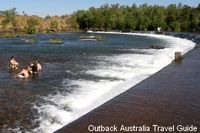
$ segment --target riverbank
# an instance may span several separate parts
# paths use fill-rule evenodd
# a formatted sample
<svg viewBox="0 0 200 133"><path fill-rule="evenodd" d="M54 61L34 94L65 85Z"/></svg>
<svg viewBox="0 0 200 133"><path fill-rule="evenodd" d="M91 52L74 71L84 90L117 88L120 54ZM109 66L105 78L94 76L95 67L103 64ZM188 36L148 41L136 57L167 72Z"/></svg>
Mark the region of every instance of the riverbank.
<svg viewBox="0 0 200 133"><path fill-rule="evenodd" d="M151 127L154 123L160 126L185 125L192 125L197 126L200 130L200 118L198 114L200 110L200 105L199 107L200 99L200 90L198 89L200 78L199 74L200 72L199 68L200 66L200 49L196 48L185 55L183 60L179 63L173 62L169 65L154 75L135 86L129 89L129 90L114 98L75 121L57 131L58 133L67 132L74 132L79 133L88 132L88 126L93 125L97 126L99 125L110 126L115 125L119 127L123 124L123 125L132 126L132 125L141 126L145 125ZM179 34L174 33L173 36L178 36L182 38L190 39L199 44L199 35L194 36L191 34L187 34L183 33ZM171 33L164 33L169 35Z"/></svg>

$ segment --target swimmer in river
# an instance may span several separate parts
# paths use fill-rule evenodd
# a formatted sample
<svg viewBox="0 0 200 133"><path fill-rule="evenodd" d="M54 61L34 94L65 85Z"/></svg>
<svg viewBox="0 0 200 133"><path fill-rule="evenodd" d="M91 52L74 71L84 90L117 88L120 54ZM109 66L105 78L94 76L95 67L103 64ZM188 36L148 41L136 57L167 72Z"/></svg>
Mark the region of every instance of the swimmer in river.
<svg viewBox="0 0 200 133"><path fill-rule="evenodd" d="M14 56L12 56L10 60L10 67L13 69L18 69L18 67L19 63L16 61Z"/></svg>
<svg viewBox="0 0 200 133"><path fill-rule="evenodd" d="M41 65L38 61L37 59L36 61L35 64L36 62L37 71L41 71L42 69Z"/></svg>
<svg viewBox="0 0 200 133"><path fill-rule="evenodd" d="M31 63L30 65L32 73L35 74L33 73L37 73L38 70L36 69L38 69L36 63Z"/></svg>
<svg viewBox="0 0 200 133"><path fill-rule="evenodd" d="M30 66L27 67L28 73L31 74L33 73L32 68L32 64L31 62Z"/></svg>
<svg viewBox="0 0 200 133"><path fill-rule="evenodd" d="M22 78L28 78L29 77L28 66L26 69L22 69L22 70L18 75L17 73L17 77Z"/></svg>

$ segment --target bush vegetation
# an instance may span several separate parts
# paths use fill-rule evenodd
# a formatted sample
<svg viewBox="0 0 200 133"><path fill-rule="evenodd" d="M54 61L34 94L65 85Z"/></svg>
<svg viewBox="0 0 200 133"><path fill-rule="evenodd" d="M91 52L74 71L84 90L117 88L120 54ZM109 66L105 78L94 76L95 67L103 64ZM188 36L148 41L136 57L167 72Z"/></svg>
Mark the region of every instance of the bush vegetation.
<svg viewBox="0 0 200 133"><path fill-rule="evenodd" d="M49 38L49 43L52 44L63 44L64 42L65 41L61 38L51 38L50 40Z"/></svg>
<svg viewBox="0 0 200 133"><path fill-rule="evenodd" d="M156 29L160 26L163 30L170 31L178 31L187 32L200 31L200 3L197 7L192 7L187 5L179 4L171 4L167 6L152 5L144 4L138 6L134 4L130 6L124 5L114 4L110 5L106 4L98 8L92 7L87 10L79 10L70 15L56 16L47 16L44 18L37 16L30 16L25 13L21 15L17 13L16 8L10 9L11 10L0 11L0 32L17 32L30 34L34 34L40 32L61 32L89 30L110 30L133 31L135 30L140 31L151 31Z"/></svg>

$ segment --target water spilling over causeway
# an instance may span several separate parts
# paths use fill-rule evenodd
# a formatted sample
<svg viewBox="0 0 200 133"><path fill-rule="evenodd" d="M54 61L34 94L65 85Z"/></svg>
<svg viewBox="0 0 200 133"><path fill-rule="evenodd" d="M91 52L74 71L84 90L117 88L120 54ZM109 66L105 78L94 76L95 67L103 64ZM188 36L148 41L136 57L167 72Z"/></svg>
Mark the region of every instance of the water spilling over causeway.
<svg viewBox="0 0 200 133"><path fill-rule="evenodd" d="M161 35L141 34L133 34L129 33L123 34L115 33L103 34L106 39L102 42L80 41L78 33L68 33L59 35L65 39L65 44L53 46L46 43L50 35L41 35L35 36L43 41L36 45L25 45L14 41L9 43L5 43L0 49L2 51L0 55L4 62L10 56L14 54L24 64L30 60L36 58L43 62L42 63L44 69L37 79L29 79L26 81L15 79L7 70L6 65L1 66L1 70L5 70L1 74L1 78L2 80L0 84L10 92L16 90L24 95L24 101L25 101L29 98L25 95L31 95L32 98L27 101L29 105L31 105L36 117L32 119L32 123L37 123L34 128L24 126L19 124L14 126L23 127L18 129L18 131L22 130L47 133L52 132L58 129L83 115L133 86L160 70L171 62L174 58L174 52L179 51L185 53L192 49L194 47L194 43L188 40ZM149 45L158 45L164 47L164 49L149 49ZM12 84L7 85L2 81L12 82ZM7 40L0 40L4 43ZM3 93L6 90L1 89ZM19 104L25 102L19 102Z"/></svg>

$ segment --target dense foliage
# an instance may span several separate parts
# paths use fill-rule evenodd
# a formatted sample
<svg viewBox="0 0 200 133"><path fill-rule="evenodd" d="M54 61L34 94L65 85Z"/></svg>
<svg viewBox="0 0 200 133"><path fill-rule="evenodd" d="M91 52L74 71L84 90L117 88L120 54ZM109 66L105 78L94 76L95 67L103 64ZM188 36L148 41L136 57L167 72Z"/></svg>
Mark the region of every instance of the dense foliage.
<svg viewBox="0 0 200 133"><path fill-rule="evenodd" d="M75 13L76 19L77 17L77 22L79 25L81 29L105 30L122 30L126 31L137 30L145 30L143 31L150 30L154 30L160 27L165 30L170 31L199 31L200 29L200 4L196 7L192 7L185 5L180 4L178 5L172 4L166 7L162 6L154 5L155 6L145 4L138 6L137 7L134 3L132 6L121 6L118 4L111 5L105 4L107 5L104 5L99 8L93 8L93 7L87 10L81 10Z"/></svg>
<svg viewBox="0 0 200 133"><path fill-rule="evenodd" d="M71 15L55 16L47 16L44 18L38 16L32 15L34 16L29 16L26 14L20 15L17 13L15 8L12 9L4 11L0 11L0 33L6 33L4 32L13 33L21 33L34 34L40 32L60 32L77 31L79 30L79 26L76 21L76 18Z"/></svg>
<svg viewBox="0 0 200 133"><path fill-rule="evenodd" d="M16 12L16 8L12 8L14 9L4 11L0 11L0 15L4 17L4 18L1 23L3 27L4 30L10 22L13 26L15 26L15 22Z"/></svg>
<svg viewBox="0 0 200 133"><path fill-rule="evenodd" d="M98 8L91 7L87 10L80 10L75 12L71 15L57 16L47 16L44 18L37 16L29 16L26 14L18 15L15 8L8 10L4 11L0 11L0 31L3 32L8 31L12 31L23 32L31 34L39 32L54 32L67 31L90 30L112 30L131 31L138 30L140 31L155 30L160 26L163 30L170 31L200 31L200 4L196 7L191 7L187 5L177 4L179 5L171 4L166 7L157 5L149 5L145 4L138 6L134 4L132 6L128 6L116 4L110 5L106 4Z"/></svg>

